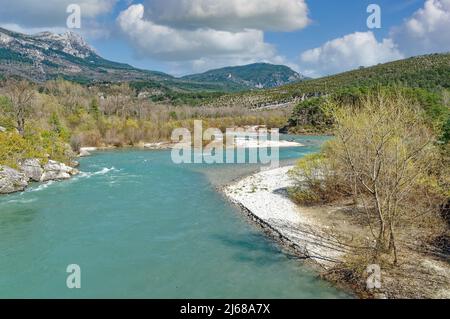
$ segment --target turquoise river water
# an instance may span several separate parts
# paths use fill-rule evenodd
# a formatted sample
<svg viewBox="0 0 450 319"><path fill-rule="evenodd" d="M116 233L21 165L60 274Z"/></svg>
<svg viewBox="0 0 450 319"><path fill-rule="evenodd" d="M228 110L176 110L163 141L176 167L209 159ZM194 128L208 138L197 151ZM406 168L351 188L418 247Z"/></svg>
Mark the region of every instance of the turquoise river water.
<svg viewBox="0 0 450 319"><path fill-rule="evenodd" d="M318 278L316 274L299 260L284 253L218 192L216 187L256 168L244 165L176 165L171 162L170 151L123 150L108 152L98 152L94 156L82 159L80 168L83 173L69 181L46 184L35 184L23 193L0 197L0 298L247 298L339 298L348 296ZM290 161L317 150L324 138L304 137L297 139L308 146L281 150L281 159ZM81 268L81 289L68 289L66 285L68 264L78 264Z"/></svg>

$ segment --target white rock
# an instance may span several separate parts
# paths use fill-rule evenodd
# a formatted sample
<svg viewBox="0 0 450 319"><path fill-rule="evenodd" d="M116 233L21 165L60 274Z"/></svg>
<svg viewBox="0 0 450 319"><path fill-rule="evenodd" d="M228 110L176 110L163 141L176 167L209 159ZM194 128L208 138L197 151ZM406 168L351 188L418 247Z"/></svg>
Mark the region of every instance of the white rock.
<svg viewBox="0 0 450 319"><path fill-rule="evenodd" d="M57 162L52 160L48 160L50 161L44 166L44 172L42 176L40 182L44 182L52 180L61 180L70 179L71 175L76 175L79 171L75 169L62 163Z"/></svg>
<svg viewBox="0 0 450 319"><path fill-rule="evenodd" d="M91 153L85 149L80 149L79 156L80 157L86 157L91 155Z"/></svg>
<svg viewBox="0 0 450 319"><path fill-rule="evenodd" d="M28 178L23 174L18 171L6 166L0 166L0 194L7 194L22 191L27 187L28 183Z"/></svg>
<svg viewBox="0 0 450 319"><path fill-rule="evenodd" d="M28 178L36 182L39 182L44 172L43 168L42 168L39 160L37 159L26 159L21 163L20 168L21 172Z"/></svg>
<svg viewBox="0 0 450 319"><path fill-rule="evenodd" d="M142 146L145 148L147 148L152 149L161 147L161 144L163 143L146 143Z"/></svg>
<svg viewBox="0 0 450 319"><path fill-rule="evenodd" d="M166 142L160 142L156 143L144 143L143 146L144 148L154 150L158 150L167 149L171 148L171 144Z"/></svg>
<svg viewBox="0 0 450 319"><path fill-rule="evenodd" d="M79 165L81 164L77 161L71 161L70 166L74 168L81 166Z"/></svg>
<svg viewBox="0 0 450 319"><path fill-rule="evenodd" d="M0 32L0 43L4 44L5 45L13 41L13 38L5 34Z"/></svg>
<svg viewBox="0 0 450 319"><path fill-rule="evenodd" d="M1 126L0 127L0 132L6 132L6 128L5 128Z"/></svg>

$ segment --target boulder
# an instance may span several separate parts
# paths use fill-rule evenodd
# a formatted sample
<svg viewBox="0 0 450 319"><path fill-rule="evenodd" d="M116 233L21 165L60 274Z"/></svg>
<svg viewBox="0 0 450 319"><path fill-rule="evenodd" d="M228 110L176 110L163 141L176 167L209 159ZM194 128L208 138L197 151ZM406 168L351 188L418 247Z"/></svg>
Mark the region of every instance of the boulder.
<svg viewBox="0 0 450 319"><path fill-rule="evenodd" d="M45 165L44 166L44 172L39 181L44 182L52 180L63 180L70 179L72 175L74 175L78 174L78 170L75 169L62 163L57 162L52 160L48 160L50 161Z"/></svg>
<svg viewBox="0 0 450 319"><path fill-rule="evenodd" d="M156 143L145 143L142 145L144 149L157 150L170 149L173 145L167 142L160 142Z"/></svg>
<svg viewBox="0 0 450 319"><path fill-rule="evenodd" d="M74 168L81 166L79 165L81 164L77 161L71 161L70 166Z"/></svg>
<svg viewBox="0 0 450 319"><path fill-rule="evenodd" d="M22 191L28 186L28 179L25 175L16 170L6 166L0 166L0 194L7 194Z"/></svg>
<svg viewBox="0 0 450 319"><path fill-rule="evenodd" d="M40 181L42 176L44 172L43 168L42 168L39 160L37 159L26 159L21 163L20 168L21 172L28 178L33 181L38 182Z"/></svg>
<svg viewBox="0 0 450 319"><path fill-rule="evenodd" d="M5 128L1 126L0 127L0 132L4 133L5 131L6 133L6 128Z"/></svg>
<svg viewBox="0 0 450 319"><path fill-rule="evenodd" d="M92 155L85 149L80 149L79 156L80 157L86 157Z"/></svg>
<svg viewBox="0 0 450 319"><path fill-rule="evenodd" d="M92 154L90 153L98 150L98 148L96 147L81 147L79 151L79 157L84 157L89 156Z"/></svg>

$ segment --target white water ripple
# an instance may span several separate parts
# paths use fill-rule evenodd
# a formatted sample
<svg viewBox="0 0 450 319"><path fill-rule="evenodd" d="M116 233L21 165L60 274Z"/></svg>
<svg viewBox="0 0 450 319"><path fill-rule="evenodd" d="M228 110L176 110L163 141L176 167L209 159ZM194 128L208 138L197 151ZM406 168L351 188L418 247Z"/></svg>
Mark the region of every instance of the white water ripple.
<svg viewBox="0 0 450 319"><path fill-rule="evenodd" d="M43 183L36 187L29 190L31 192L36 192L41 191L47 188L56 182L54 181L49 181L44 183Z"/></svg>
<svg viewBox="0 0 450 319"><path fill-rule="evenodd" d="M109 168L105 167L98 171L94 172L81 172L70 180L65 182L73 181L77 181L84 178L88 179L92 177L93 176L105 175L113 171L120 171L113 167ZM44 183L43 183L36 187L29 189L29 192L38 192L46 189L50 186L54 184L55 184L56 181L49 181Z"/></svg>
<svg viewBox="0 0 450 319"><path fill-rule="evenodd" d="M81 178L91 178L92 176L105 175L113 171L119 171L114 167L108 168L106 167L96 172L80 172L78 176L76 177Z"/></svg>

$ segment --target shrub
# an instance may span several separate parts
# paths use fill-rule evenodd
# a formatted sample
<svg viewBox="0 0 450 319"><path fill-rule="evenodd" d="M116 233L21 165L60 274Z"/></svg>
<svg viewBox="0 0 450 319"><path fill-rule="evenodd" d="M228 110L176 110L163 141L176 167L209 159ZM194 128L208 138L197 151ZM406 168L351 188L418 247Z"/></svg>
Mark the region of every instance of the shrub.
<svg viewBox="0 0 450 319"><path fill-rule="evenodd" d="M82 146L82 137L79 135L72 135L70 139L70 145L71 147L74 152L79 153Z"/></svg>
<svg viewBox="0 0 450 319"><path fill-rule="evenodd" d="M295 107L292 115L289 120L289 126L294 127L301 128L304 130L318 131L322 131L326 130L331 127L332 123L331 117L327 114L326 109L327 99L323 98L313 98L304 101L300 103Z"/></svg>
<svg viewBox="0 0 450 319"><path fill-rule="evenodd" d="M44 159L45 155L43 151L37 148L33 143L33 142L24 138L20 134L13 132L7 132L5 133L0 133L0 164L8 166L14 168L18 168L18 164L20 160L32 158L37 158Z"/></svg>
<svg viewBox="0 0 450 319"><path fill-rule="evenodd" d="M38 137L34 137L26 136L32 143L32 144L46 154L50 158L53 160L58 161L65 163L69 163L74 155L71 151L70 146L61 138L57 132L45 130L40 130Z"/></svg>
<svg viewBox="0 0 450 319"><path fill-rule="evenodd" d="M332 162L327 159L324 153L315 154L309 155L299 160L294 169L289 172L290 177L294 180L295 186L290 189L289 193L292 199L299 204L304 205L310 205L330 203L340 198L347 196L351 194L351 189L341 180L339 180L339 175L336 174L331 166Z"/></svg>

